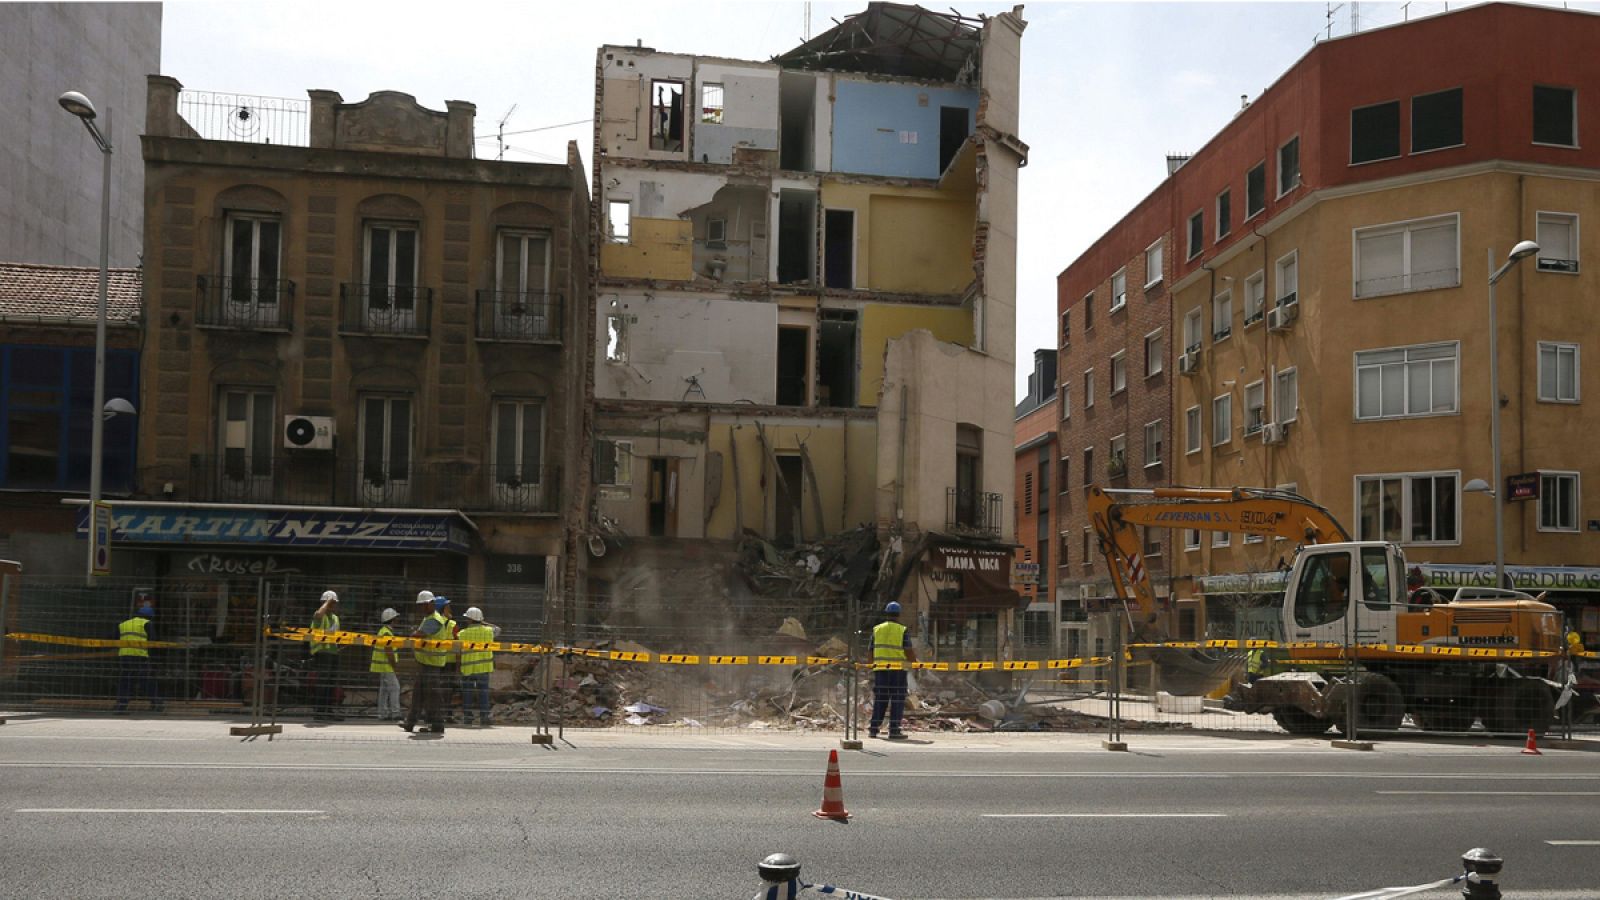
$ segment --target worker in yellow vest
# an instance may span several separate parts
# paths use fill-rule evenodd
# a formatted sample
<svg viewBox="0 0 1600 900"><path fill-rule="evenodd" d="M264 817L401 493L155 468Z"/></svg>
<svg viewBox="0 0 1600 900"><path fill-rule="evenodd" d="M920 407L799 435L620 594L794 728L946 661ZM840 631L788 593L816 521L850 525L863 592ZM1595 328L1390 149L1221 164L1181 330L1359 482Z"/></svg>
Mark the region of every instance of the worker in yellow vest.
<svg viewBox="0 0 1600 900"><path fill-rule="evenodd" d="M478 709L480 726L487 727L491 726L491 712L489 698L490 677L494 667L493 652L487 649L471 649L464 646L460 654L461 693L464 724L471 726L474 708ZM477 607L469 607L463 615L469 624L458 632L457 637L464 645L497 641L500 628L486 623L482 611Z"/></svg>
<svg viewBox="0 0 1600 900"><path fill-rule="evenodd" d="M413 651L418 665L410 710L398 727L411 733L420 717L427 722L427 730L440 734L445 733L443 687L452 650L419 647ZM430 641L452 641L454 637L450 620L446 614L449 604L447 597L437 596L428 591L420 591L417 598L417 606L422 618L410 637Z"/></svg>
<svg viewBox="0 0 1600 900"><path fill-rule="evenodd" d="M874 702L868 732L870 737L877 738L887 711L889 724L888 739L903 740L902 721L907 691L907 670L917 660L905 626L899 622L901 604L891 600L884 609L885 621L875 626L872 632L874 671Z"/></svg>
<svg viewBox="0 0 1600 900"><path fill-rule="evenodd" d="M148 697L152 712L161 712L163 706L153 674L153 666L147 645L151 638L150 627L154 612L152 606L145 604L140 606L134 616L121 622L119 626L119 640L121 644L118 650L119 670L117 698L114 708L116 714L126 714L129 701L135 693Z"/></svg>
<svg viewBox="0 0 1600 900"><path fill-rule="evenodd" d="M336 719L333 706L336 680L338 676L338 654L340 647L336 643L325 641L312 641L310 647L311 669L315 678L314 701L314 719L327 721ZM328 590L321 597L321 603L311 619L310 628L315 631L336 632L340 630L340 620L337 614L338 596L334 591Z"/></svg>
<svg viewBox="0 0 1600 900"><path fill-rule="evenodd" d="M378 675L379 684L377 706L377 717L383 721L398 721L402 715L400 703L400 685L395 669L398 654L394 649L378 646L373 649L369 671ZM393 637L394 633L389 623L400 615L394 608L385 608L380 615L380 626L377 632L378 638Z"/></svg>

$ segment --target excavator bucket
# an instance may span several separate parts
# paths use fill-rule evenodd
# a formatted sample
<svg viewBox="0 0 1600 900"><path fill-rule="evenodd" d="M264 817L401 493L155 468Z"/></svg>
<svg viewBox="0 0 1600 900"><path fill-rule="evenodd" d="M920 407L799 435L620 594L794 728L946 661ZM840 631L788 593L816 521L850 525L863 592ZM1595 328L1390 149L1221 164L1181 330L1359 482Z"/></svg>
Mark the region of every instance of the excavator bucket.
<svg viewBox="0 0 1600 900"><path fill-rule="evenodd" d="M1134 655L1136 660L1147 660L1152 663L1155 674L1154 690L1160 690L1176 696L1203 696L1211 694L1241 675L1246 665L1246 655L1241 651L1226 651L1171 647L1135 648Z"/></svg>

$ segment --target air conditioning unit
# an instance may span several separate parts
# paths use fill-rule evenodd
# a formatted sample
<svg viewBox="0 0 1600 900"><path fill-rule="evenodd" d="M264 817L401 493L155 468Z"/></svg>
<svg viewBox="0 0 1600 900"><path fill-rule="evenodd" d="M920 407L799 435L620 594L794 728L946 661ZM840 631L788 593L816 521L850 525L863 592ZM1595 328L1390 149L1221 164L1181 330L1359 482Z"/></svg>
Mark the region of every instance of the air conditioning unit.
<svg viewBox="0 0 1600 900"><path fill-rule="evenodd" d="M285 416L283 430L283 445L286 449L307 450L332 450L335 433L334 419L330 417L310 416Z"/></svg>
<svg viewBox="0 0 1600 900"><path fill-rule="evenodd" d="M1282 424L1274 423L1266 423L1261 430L1262 440L1264 444L1280 444L1284 443L1287 432L1287 426Z"/></svg>
<svg viewBox="0 0 1600 900"><path fill-rule="evenodd" d="M1192 350L1180 354L1178 367L1180 374L1191 375L1198 372L1200 355L1198 351Z"/></svg>
<svg viewBox="0 0 1600 900"><path fill-rule="evenodd" d="M1287 330L1298 317L1298 301L1291 299L1284 302L1280 302L1278 306L1270 311L1268 319L1269 331Z"/></svg>

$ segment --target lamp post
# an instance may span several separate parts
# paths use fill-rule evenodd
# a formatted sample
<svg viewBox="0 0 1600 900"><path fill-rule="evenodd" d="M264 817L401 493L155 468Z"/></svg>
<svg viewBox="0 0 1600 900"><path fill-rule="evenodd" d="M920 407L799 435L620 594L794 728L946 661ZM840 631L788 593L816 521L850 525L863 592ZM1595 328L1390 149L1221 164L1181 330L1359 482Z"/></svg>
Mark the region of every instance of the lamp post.
<svg viewBox="0 0 1600 900"><path fill-rule="evenodd" d="M92 421L89 523L86 580L92 586L95 567L95 531L98 505L101 496L105 405L104 393L106 342L111 170L113 147L106 135L95 125L96 111L90 100L80 92L70 90L59 97L58 102L65 110L81 119L103 155L99 268L95 353L94 398L92 409Z"/></svg>
<svg viewBox="0 0 1600 900"><path fill-rule="evenodd" d="M1495 541L1495 576L1497 588L1506 588L1503 511L1504 491L1501 467L1500 400L1498 373L1496 298L1496 284L1521 260L1538 252L1540 248L1536 241L1522 240L1513 247L1505 263L1495 270L1493 249L1489 250L1488 263L1491 273L1488 280L1489 341L1491 403L1492 487L1489 492L1494 499Z"/></svg>

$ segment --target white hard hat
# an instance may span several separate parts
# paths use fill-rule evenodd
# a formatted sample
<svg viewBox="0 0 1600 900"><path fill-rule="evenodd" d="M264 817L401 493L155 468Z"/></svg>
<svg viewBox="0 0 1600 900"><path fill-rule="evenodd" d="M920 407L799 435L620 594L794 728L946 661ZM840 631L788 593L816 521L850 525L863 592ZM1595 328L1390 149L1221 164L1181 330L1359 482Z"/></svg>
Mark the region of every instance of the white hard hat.
<svg viewBox="0 0 1600 900"><path fill-rule="evenodd" d="M399 614L396 610L392 608L385 608L380 615L380 620L385 623L386 623L397 617Z"/></svg>
<svg viewBox="0 0 1600 900"><path fill-rule="evenodd" d="M434 595L431 591L423 590L418 593L415 602L418 604L432 604L434 600Z"/></svg>
<svg viewBox="0 0 1600 900"><path fill-rule="evenodd" d="M321 597L321 603L338 602L338 595L333 591L329 590L324 592Z"/></svg>
<svg viewBox="0 0 1600 900"><path fill-rule="evenodd" d="M464 614L466 619L479 622L483 621L483 612L477 607L469 607Z"/></svg>

